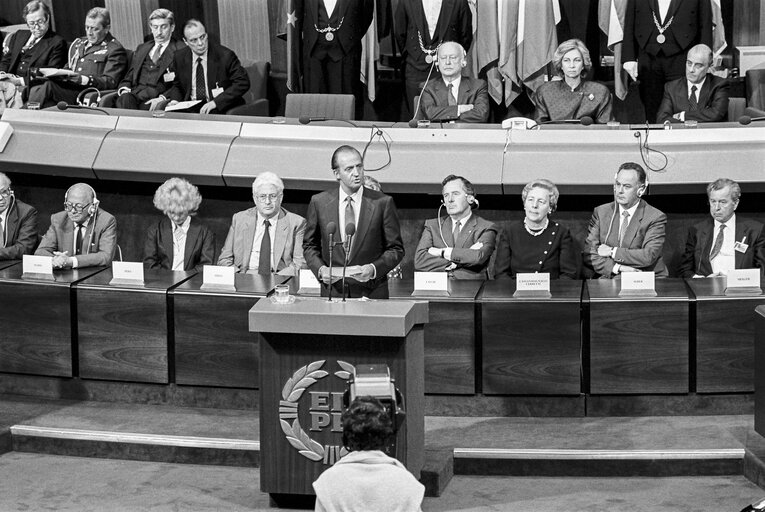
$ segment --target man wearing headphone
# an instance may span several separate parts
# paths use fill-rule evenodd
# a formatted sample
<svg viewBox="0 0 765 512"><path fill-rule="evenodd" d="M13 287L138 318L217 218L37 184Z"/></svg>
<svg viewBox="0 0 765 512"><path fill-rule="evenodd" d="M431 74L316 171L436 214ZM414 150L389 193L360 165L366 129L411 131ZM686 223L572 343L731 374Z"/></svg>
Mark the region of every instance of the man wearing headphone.
<svg viewBox="0 0 765 512"><path fill-rule="evenodd" d="M467 64L465 49L459 44L455 42L445 42L439 46L438 51L437 67L442 76L430 80L423 90L419 104L418 119L423 117L432 121L450 121L480 123L487 123L489 111L488 91L486 81L479 79L472 79L461 74L463 69Z"/></svg>
<svg viewBox="0 0 765 512"><path fill-rule="evenodd" d="M117 228L115 217L100 208L95 191L89 184L77 183L68 189L65 195L64 211L51 215L51 224L35 254L53 257L53 267L60 269L111 265L116 247Z"/></svg>
<svg viewBox="0 0 765 512"><path fill-rule="evenodd" d="M448 216L444 220L440 217L427 220L415 254L415 271L446 271L455 279L489 279L488 265L495 248L498 230L496 225L474 214L471 209L479 207L472 183L461 176L448 175L442 183L442 205L446 208Z"/></svg>
<svg viewBox="0 0 765 512"><path fill-rule="evenodd" d="M590 221L583 256L584 265L595 273L595 277L606 279L612 278L623 272L654 271L658 277L665 277L669 274L662 258L667 218L665 214L648 204L641 198L646 192L648 185L647 177L644 169L638 163L628 162L621 165L615 177L614 190L615 201L596 207Z"/></svg>
<svg viewBox="0 0 765 512"><path fill-rule="evenodd" d="M37 226L38 213L35 208L15 199L10 180L4 173L0 173L0 260L11 260L22 259L23 254L32 254L38 241Z"/></svg>

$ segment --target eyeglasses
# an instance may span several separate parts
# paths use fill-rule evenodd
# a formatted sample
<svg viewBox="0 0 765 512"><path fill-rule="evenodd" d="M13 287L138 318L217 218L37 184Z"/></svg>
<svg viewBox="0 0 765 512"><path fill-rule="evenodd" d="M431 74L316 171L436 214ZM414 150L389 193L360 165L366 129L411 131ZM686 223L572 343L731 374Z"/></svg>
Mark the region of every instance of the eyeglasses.
<svg viewBox="0 0 765 512"><path fill-rule="evenodd" d="M80 204L73 204L69 202L65 202L64 207L65 211L70 212L68 211L73 211L76 213L81 213L91 206L92 202L84 205Z"/></svg>
<svg viewBox="0 0 765 512"><path fill-rule="evenodd" d="M201 35L196 38L190 39L188 39L185 41L189 44L195 45L204 43L207 39L208 35L206 33Z"/></svg>
<svg viewBox="0 0 765 512"><path fill-rule="evenodd" d="M261 202L267 202L265 201L273 202L282 195L280 194L260 194L255 197Z"/></svg>
<svg viewBox="0 0 765 512"><path fill-rule="evenodd" d="M41 28L45 26L48 22L47 18L46 20L28 21L27 22L27 26L30 28Z"/></svg>
<svg viewBox="0 0 765 512"><path fill-rule="evenodd" d="M11 196L13 194L11 189L9 188L7 188L3 190L0 190L0 197L7 198Z"/></svg>

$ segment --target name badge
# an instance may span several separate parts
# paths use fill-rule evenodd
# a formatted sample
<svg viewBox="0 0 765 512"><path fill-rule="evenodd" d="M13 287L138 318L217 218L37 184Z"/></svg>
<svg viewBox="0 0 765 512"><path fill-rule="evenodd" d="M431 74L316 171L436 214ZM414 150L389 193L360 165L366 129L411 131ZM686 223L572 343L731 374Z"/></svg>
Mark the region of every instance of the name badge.
<svg viewBox="0 0 765 512"><path fill-rule="evenodd" d="M203 282L202 289L214 289L231 290L235 291L235 267L204 265L203 268Z"/></svg>
<svg viewBox="0 0 765 512"><path fill-rule="evenodd" d="M215 98L222 93L223 93L224 89L220 87L217 87L213 89L212 88L211 93L213 98Z"/></svg>
<svg viewBox="0 0 765 512"><path fill-rule="evenodd" d="M761 295L760 276L760 270L756 268L754 269L740 269L728 271L726 275L726 287L725 294L729 295L752 294Z"/></svg>
<svg viewBox="0 0 765 512"><path fill-rule="evenodd" d="M46 256L23 255L22 266L23 274L28 274L53 275L52 257Z"/></svg>
<svg viewBox="0 0 765 512"><path fill-rule="evenodd" d="M625 272L620 274L621 278L621 285L620 296L656 296L655 287L655 272Z"/></svg>
<svg viewBox="0 0 765 512"><path fill-rule="evenodd" d="M516 290L513 297L551 297L550 290L550 273L518 273L516 276Z"/></svg>
<svg viewBox="0 0 765 512"><path fill-rule="evenodd" d="M112 279L109 283L113 285L124 284L144 284L144 270L142 262L128 262L112 261Z"/></svg>
<svg viewBox="0 0 765 512"><path fill-rule="evenodd" d="M320 284L318 280L310 269L300 269L298 277L299 286L298 295L320 295Z"/></svg>
<svg viewBox="0 0 765 512"><path fill-rule="evenodd" d="M163 77L164 82L170 82L174 81L175 77L175 73L173 72L168 72L164 74Z"/></svg>
<svg viewBox="0 0 765 512"><path fill-rule="evenodd" d="M745 253L748 249L749 245L742 241L740 242L736 242L734 245L734 250L741 253Z"/></svg>

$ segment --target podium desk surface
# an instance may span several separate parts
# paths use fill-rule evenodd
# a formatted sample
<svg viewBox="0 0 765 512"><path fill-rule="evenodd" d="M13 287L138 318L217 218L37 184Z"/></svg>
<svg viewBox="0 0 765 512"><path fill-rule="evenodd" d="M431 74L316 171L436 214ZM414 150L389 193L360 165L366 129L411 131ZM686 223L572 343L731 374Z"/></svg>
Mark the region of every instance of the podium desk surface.
<svg viewBox="0 0 765 512"><path fill-rule="evenodd" d="M765 295L739 295L727 297L725 294L727 279L721 275L720 277L702 278L689 278L685 281L697 300L706 300L713 299L718 300L726 298L733 299L765 300Z"/></svg>
<svg viewBox="0 0 765 512"><path fill-rule="evenodd" d="M105 290L138 291L152 293L165 293L170 289L185 281L195 275L196 271L144 270L144 284L110 284L113 277L112 269L107 267L104 271L97 274L82 281L77 284L77 288L91 290L98 289Z"/></svg>
<svg viewBox="0 0 765 512"><path fill-rule="evenodd" d="M4 268L0 267L0 282L16 282L35 285L64 286L68 287L105 271L108 267L87 267L76 269L68 269L54 270L54 280L29 278L23 278L23 264L14 264Z"/></svg>
<svg viewBox="0 0 765 512"><path fill-rule="evenodd" d="M239 273L235 274L235 290L202 289L203 281L203 273L198 273L172 290L173 295L174 294L216 296L243 296L262 297L266 296L272 292L277 284L281 284L289 280L291 276L271 275L267 276L256 274L247 274Z"/></svg>
<svg viewBox="0 0 765 512"><path fill-rule="evenodd" d="M514 297L517 283L515 279L500 279L486 282L479 296L480 302L581 302L583 281L579 280L550 280L550 298L528 297Z"/></svg>
<svg viewBox="0 0 765 512"><path fill-rule="evenodd" d="M0 261L0 270L3 270L12 266L17 265L21 266L21 260L8 260L4 261Z"/></svg>
<svg viewBox="0 0 765 512"><path fill-rule="evenodd" d="M258 301L249 312L249 325L250 331L274 333L285 333L393 337L405 337L415 325L428 323L428 304L423 302L349 299L345 302L336 301L330 302L325 298L313 298L297 297L293 304L277 304L270 299Z"/></svg>
<svg viewBox="0 0 765 512"><path fill-rule="evenodd" d="M627 296L623 297L619 295L621 288L621 279L595 279L586 281L583 296L583 301L598 302L625 301L629 302L634 301L689 301L689 293L684 279L676 278L657 278L655 282L655 290L657 295L653 297L649 296Z"/></svg>
<svg viewBox="0 0 765 512"><path fill-rule="evenodd" d="M762 306L757 306L755 309L755 313L759 315L764 318L765 318L765 305L760 305Z"/></svg>
<svg viewBox="0 0 765 512"><path fill-rule="evenodd" d="M390 299L426 300L437 302L473 302L476 298L485 282L482 280L449 280L450 292L449 296L440 295L436 293L430 294L426 291L417 292L421 295L412 296L414 289L414 279L390 279L388 283Z"/></svg>

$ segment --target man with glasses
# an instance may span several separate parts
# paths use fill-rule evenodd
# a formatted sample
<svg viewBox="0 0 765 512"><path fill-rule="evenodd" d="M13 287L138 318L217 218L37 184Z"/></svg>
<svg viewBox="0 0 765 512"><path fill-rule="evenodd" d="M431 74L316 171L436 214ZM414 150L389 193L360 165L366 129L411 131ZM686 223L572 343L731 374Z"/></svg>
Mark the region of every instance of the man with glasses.
<svg viewBox="0 0 765 512"><path fill-rule="evenodd" d="M0 87L5 92L12 88L18 91L24 90L30 84L30 73L33 68L49 67L54 68L60 68L66 65L67 44L65 40L50 29L51 16L50 9L45 3L39 0L35 0L26 4L21 14L30 30L19 30L11 36L7 50L0 61Z"/></svg>
<svg viewBox="0 0 765 512"><path fill-rule="evenodd" d="M51 215L51 224L35 254L53 257L53 267L60 269L110 265L113 259L116 247L117 229L115 218L100 207L94 190L89 184L77 183L68 189L65 195L64 211Z"/></svg>
<svg viewBox="0 0 765 512"><path fill-rule="evenodd" d="M53 106L60 101L75 104L80 94L86 89L95 89L99 90L116 89L127 68L127 57L125 49L110 33L110 13L106 8L96 7L87 12L85 25L86 35L75 40L69 48L68 63L65 69L69 71L66 76L50 78L40 85L33 86L30 92L29 101L39 102L42 108Z"/></svg>
<svg viewBox="0 0 765 512"><path fill-rule="evenodd" d="M255 207L235 214L218 262L222 266L235 266L238 272L268 275L274 273L281 275L298 275L300 268L306 268L302 245L305 226L305 218L281 208L284 188L282 180L273 172L263 172L257 176L252 185L253 198Z"/></svg>
<svg viewBox="0 0 765 512"><path fill-rule="evenodd" d="M21 259L24 254L32 254L38 241L37 226L38 213L35 208L15 199L10 180L4 173L0 173L0 260L12 260Z"/></svg>
<svg viewBox="0 0 765 512"><path fill-rule="evenodd" d="M156 98L167 90L172 84L174 79L173 65L175 52L185 47L182 43L172 37L175 27L174 15L172 11L161 8L153 11L149 17L149 25L153 39L138 46L134 54L130 68L118 88L118 96L115 104L116 108L149 110L150 106L149 100Z"/></svg>
<svg viewBox="0 0 765 512"><path fill-rule="evenodd" d="M150 110L155 110L168 100L169 107L181 101L196 101L197 103L184 111L205 114L224 114L232 108L244 104L243 95L250 89L250 81L246 71L233 51L210 40L203 24L195 19L190 19L184 27L184 41L188 47L177 51L174 57L175 76L172 87L163 95L150 101Z"/></svg>
<svg viewBox="0 0 765 512"><path fill-rule="evenodd" d="M462 70L467 65L465 49L457 42L445 42L439 46L437 54L437 67L442 76L430 80L423 90L418 116L433 121L450 121L480 123L487 123L489 112L488 91L486 81L479 79L472 79L462 74Z"/></svg>

